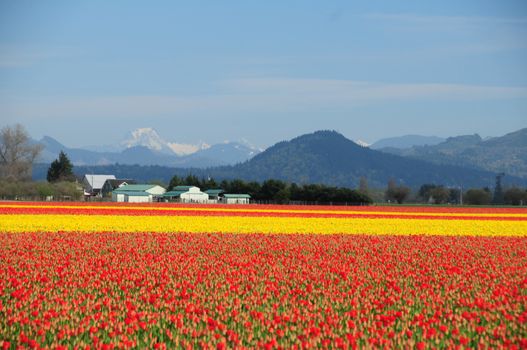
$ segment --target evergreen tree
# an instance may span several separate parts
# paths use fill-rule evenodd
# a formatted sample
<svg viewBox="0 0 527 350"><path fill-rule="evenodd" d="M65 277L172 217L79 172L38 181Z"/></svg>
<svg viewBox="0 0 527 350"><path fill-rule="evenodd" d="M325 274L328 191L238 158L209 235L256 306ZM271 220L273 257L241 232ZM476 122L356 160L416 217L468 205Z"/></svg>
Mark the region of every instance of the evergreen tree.
<svg viewBox="0 0 527 350"><path fill-rule="evenodd" d="M278 199L281 200L285 199L286 194L285 190L288 184L280 180L270 179L263 182L261 189L261 193L263 197L269 200L274 200ZM283 190L283 192L278 195L277 194Z"/></svg>
<svg viewBox="0 0 527 350"><path fill-rule="evenodd" d="M202 179L202 186L201 190L216 189L218 188L218 184L217 183L213 178L209 177L206 179Z"/></svg>
<svg viewBox="0 0 527 350"><path fill-rule="evenodd" d="M202 187L201 182L198 177L192 174L189 174L184 180L184 185L189 186L191 186Z"/></svg>
<svg viewBox="0 0 527 350"><path fill-rule="evenodd" d="M493 197L492 204L501 205L505 204L504 203L504 195L502 185L501 183L502 177L506 174L502 173L496 176L496 184Z"/></svg>
<svg viewBox="0 0 527 350"><path fill-rule="evenodd" d="M48 170L47 175L47 182L70 181L74 181L75 177L73 173L73 166L70 161L66 154L62 151L61 151L58 158L52 162Z"/></svg>
<svg viewBox="0 0 527 350"><path fill-rule="evenodd" d="M168 191L170 191L174 189L174 187L181 185L184 183L184 180L176 175L174 175L171 179L168 186Z"/></svg>

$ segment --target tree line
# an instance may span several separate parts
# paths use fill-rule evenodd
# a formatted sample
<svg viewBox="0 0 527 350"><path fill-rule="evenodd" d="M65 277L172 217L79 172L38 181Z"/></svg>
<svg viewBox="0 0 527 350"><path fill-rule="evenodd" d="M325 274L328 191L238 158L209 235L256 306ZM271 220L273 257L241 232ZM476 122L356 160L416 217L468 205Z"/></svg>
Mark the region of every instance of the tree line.
<svg viewBox="0 0 527 350"><path fill-rule="evenodd" d="M402 185L397 185L392 179L388 184L385 194L385 200L391 202L401 204L405 202L409 202L429 204L486 205L527 205L527 189L515 186L512 186L504 189L501 184L500 176L498 174L496 185L493 192L489 187L479 188L470 188L464 191L458 187L447 187L442 185L430 184L423 184L416 193L413 193L409 187Z"/></svg>
<svg viewBox="0 0 527 350"><path fill-rule="evenodd" d="M275 179L266 180L261 183L255 181L247 182L241 179L223 180L219 182L211 178L201 179L193 175L182 177L176 175L169 181L168 190L171 190L179 185L197 186L203 191L211 189L221 189L226 193L238 193L249 194L253 200L262 201L268 201L278 203L302 202L364 204L370 204L374 201L366 194L353 189L338 187L327 186L322 184L306 184L298 185L294 183L289 183Z"/></svg>
<svg viewBox="0 0 527 350"><path fill-rule="evenodd" d="M51 198L54 200L79 200L83 198L83 192L77 183L64 181L51 183L43 181L36 182L32 181L11 181L3 179L0 179L0 199L7 200L44 200Z"/></svg>

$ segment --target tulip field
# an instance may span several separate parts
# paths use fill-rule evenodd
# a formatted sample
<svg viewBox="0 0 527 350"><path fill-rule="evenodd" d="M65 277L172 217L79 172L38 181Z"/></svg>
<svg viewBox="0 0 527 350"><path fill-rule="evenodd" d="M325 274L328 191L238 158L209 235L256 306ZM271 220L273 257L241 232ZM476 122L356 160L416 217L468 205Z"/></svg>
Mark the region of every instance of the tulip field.
<svg viewBox="0 0 527 350"><path fill-rule="evenodd" d="M496 348L527 349L527 210L507 208L280 206L265 205L203 205L104 203L52 203L0 202L0 348L5 349L117 349L126 348L183 349L306 348Z"/></svg>

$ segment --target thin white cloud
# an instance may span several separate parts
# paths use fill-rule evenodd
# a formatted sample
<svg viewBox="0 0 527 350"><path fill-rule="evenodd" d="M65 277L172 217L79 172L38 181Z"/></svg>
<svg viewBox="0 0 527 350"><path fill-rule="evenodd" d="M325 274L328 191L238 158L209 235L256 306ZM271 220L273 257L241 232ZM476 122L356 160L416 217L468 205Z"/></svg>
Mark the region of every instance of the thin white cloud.
<svg viewBox="0 0 527 350"><path fill-rule="evenodd" d="M249 94L303 96L308 96L315 99L323 99L364 102L398 99L435 99L460 100L495 99L527 98L527 87L510 87L455 84L417 83L394 84L390 83L360 81L340 80L308 79L289 79L277 78L275 79L244 79L227 81L225 85L233 91L242 91Z"/></svg>
<svg viewBox="0 0 527 350"><path fill-rule="evenodd" d="M94 118L107 117L140 118L158 116L173 116L225 114L230 112L279 111L298 111L316 108L352 108L356 106L369 105L399 101L430 101L435 102L505 100L516 99L527 99L527 87L514 87L467 85L462 84L412 83L399 84L376 82L341 80L268 78L266 79L241 79L225 81L220 85L220 92L214 95L192 96L122 96L100 97L75 97L23 98L6 97L0 98L0 114L13 118Z"/></svg>
<svg viewBox="0 0 527 350"><path fill-rule="evenodd" d="M409 14L370 13L363 16L368 19L388 21L402 22L418 24L430 24L439 26L444 29L449 29L453 25L458 26L481 25L479 26L498 25L514 25L523 26L527 24L527 17L494 17L472 16L443 16L431 15Z"/></svg>

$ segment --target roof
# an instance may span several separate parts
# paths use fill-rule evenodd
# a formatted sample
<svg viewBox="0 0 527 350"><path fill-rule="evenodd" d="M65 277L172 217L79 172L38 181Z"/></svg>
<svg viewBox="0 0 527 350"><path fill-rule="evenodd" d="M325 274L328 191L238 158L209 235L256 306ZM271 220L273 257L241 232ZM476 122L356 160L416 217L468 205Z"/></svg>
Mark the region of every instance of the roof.
<svg viewBox="0 0 527 350"><path fill-rule="evenodd" d="M92 188L93 189L101 189L103 186L105 181L109 179L116 179L114 175L94 174L85 174L84 178L85 178L88 183Z"/></svg>
<svg viewBox="0 0 527 350"><path fill-rule="evenodd" d="M223 189L211 189L204 191L204 192L210 195L218 195L225 192Z"/></svg>
<svg viewBox="0 0 527 350"><path fill-rule="evenodd" d="M128 184L114 190L114 192L121 192L140 191L146 191L158 185L146 184Z"/></svg>
<svg viewBox="0 0 527 350"><path fill-rule="evenodd" d="M184 185L186 186L176 186L172 189L175 191L182 191L187 192L190 188L194 187L198 187L196 186L188 186Z"/></svg>
<svg viewBox="0 0 527 350"><path fill-rule="evenodd" d="M151 194L147 192L139 191L129 191L125 192L121 192L117 194L123 194L127 196L150 196Z"/></svg>
<svg viewBox="0 0 527 350"><path fill-rule="evenodd" d="M227 198L250 198L252 197L248 194L224 194L224 197Z"/></svg>
<svg viewBox="0 0 527 350"><path fill-rule="evenodd" d="M131 179L109 179L105 181L113 188L116 188L125 182L128 184L136 184L136 181Z"/></svg>
<svg viewBox="0 0 527 350"><path fill-rule="evenodd" d="M169 191L165 193L164 192L163 197L178 197L182 194L188 191Z"/></svg>

